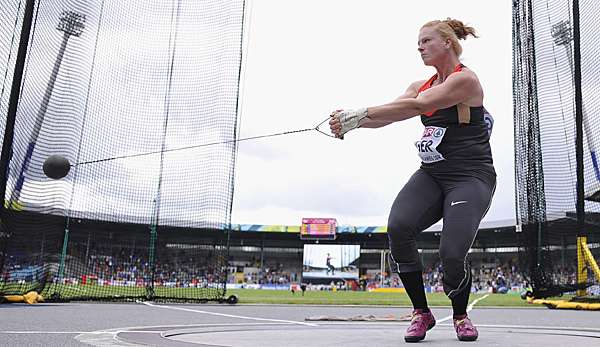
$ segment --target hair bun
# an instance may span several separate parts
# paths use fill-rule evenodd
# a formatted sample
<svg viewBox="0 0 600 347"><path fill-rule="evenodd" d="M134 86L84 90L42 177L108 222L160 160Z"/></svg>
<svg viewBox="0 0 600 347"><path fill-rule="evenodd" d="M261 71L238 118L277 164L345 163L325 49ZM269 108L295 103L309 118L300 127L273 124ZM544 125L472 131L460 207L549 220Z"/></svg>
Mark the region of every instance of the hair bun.
<svg viewBox="0 0 600 347"><path fill-rule="evenodd" d="M463 22L459 20L455 19L448 18L442 22L446 23L453 30L456 35L458 39L464 40L470 35L476 38L478 37L475 32L474 28L469 26L465 26Z"/></svg>

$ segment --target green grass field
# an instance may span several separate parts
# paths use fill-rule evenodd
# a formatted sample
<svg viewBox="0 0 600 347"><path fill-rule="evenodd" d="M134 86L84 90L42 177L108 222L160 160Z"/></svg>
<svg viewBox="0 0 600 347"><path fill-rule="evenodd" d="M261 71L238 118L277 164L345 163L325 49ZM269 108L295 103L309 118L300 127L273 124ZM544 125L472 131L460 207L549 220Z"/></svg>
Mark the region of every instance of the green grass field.
<svg viewBox="0 0 600 347"><path fill-rule="evenodd" d="M235 294L239 300L239 304L299 304L322 305L378 305L411 306L408 296L403 293L347 291L306 291L303 297L301 292L294 293L284 290L249 289L227 289L225 298ZM42 294L48 296L52 293L56 292L60 293L61 298L67 300L71 299L90 298L94 300L128 298L146 299L146 288L140 287L106 286L88 285L50 285ZM517 294L472 294L469 302L480 299L476 304L479 307L499 306L504 307L541 307L537 305L530 305ZM219 291L211 289L156 287L155 291L156 297L187 298L199 298L209 296L212 300L219 296ZM428 293L427 298L430 306L451 306L450 300L442 293ZM571 299L568 295L559 299Z"/></svg>
<svg viewBox="0 0 600 347"><path fill-rule="evenodd" d="M238 296L240 304L311 304L334 305L387 305L410 306L411 304L407 295L399 293L363 292L343 291L334 292L328 291L306 291L303 297L302 294L297 292L293 294L289 291L245 289L228 289L226 295L234 295ZM477 307L495 306L520 307L541 307L537 305L530 305L518 295L512 294L491 294L476 303ZM446 297L444 293L428 293L427 298L430 306L451 306L450 300ZM481 298L486 294L476 294L470 296L470 302L479 298Z"/></svg>

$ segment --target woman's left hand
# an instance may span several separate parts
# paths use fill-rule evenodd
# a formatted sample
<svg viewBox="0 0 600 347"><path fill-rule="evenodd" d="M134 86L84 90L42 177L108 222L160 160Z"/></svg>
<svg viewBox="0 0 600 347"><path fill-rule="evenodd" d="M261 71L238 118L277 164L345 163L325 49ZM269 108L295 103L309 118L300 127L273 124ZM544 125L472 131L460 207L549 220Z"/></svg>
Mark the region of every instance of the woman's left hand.
<svg viewBox="0 0 600 347"><path fill-rule="evenodd" d="M330 121L329 121L331 132L338 138L343 139L344 134L351 130L358 128L360 124L360 121L368 116L367 108L362 108L355 110L337 110L332 112Z"/></svg>
<svg viewBox="0 0 600 347"><path fill-rule="evenodd" d="M342 127L341 122L339 116L339 112L342 112L342 110L337 110L329 114L331 118L329 122L331 133L336 136L334 137L341 138L340 132L341 132Z"/></svg>

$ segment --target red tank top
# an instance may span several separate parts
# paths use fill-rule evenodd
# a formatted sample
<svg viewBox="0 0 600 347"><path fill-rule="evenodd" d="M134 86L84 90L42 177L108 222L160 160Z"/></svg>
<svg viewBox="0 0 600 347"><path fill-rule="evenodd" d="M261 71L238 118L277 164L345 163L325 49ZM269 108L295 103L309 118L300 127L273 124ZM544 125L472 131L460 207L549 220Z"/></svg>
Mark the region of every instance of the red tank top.
<svg viewBox="0 0 600 347"><path fill-rule="evenodd" d="M439 75L435 74L426 82L420 87L418 91L417 96L422 92L430 88L435 80L436 80L438 76ZM454 69L452 73L458 72L463 70L464 65L460 62ZM437 110L433 110L428 112L422 113L427 116L432 116Z"/></svg>

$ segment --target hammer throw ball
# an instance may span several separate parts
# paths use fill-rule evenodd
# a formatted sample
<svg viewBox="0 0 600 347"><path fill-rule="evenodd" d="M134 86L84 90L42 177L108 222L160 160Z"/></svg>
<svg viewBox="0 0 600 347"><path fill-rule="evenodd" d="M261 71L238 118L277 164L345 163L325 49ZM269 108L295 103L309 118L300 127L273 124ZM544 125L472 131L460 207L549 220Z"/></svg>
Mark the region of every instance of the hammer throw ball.
<svg viewBox="0 0 600 347"><path fill-rule="evenodd" d="M64 177L69 173L71 166L69 162L65 157L58 155L53 155L48 157L43 164L43 170L46 176L53 179L60 179Z"/></svg>

